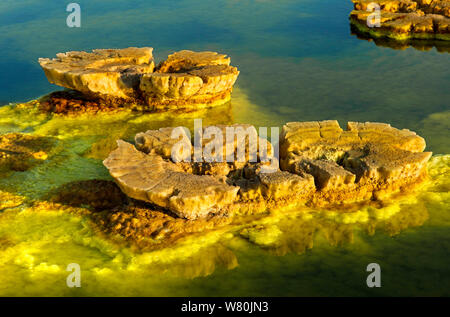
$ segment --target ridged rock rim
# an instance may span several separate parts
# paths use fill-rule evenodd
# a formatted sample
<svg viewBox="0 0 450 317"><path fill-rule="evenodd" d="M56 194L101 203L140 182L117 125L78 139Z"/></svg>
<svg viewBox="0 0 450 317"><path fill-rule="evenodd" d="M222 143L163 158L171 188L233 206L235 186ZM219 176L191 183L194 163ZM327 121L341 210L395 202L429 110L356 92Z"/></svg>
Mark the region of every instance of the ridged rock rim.
<svg viewBox="0 0 450 317"><path fill-rule="evenodd" d="M172 127L136 134L135 145L119 139L118 146L103 162L118 185L127 196L159 206L183 218L194 219L214 214L232 215L239 212L256 213L271 207L296 203L324 207L334 207L356 202L360 203L383 199L396 193L410 190L424 181L427 174L426 164L433 153L425 151L425 140L410 130L393 128L389 124L348 122L346 131L342 129L337 121L291 122L284 125L280 137L280 168L272 173L263 172L260 152L256 162L250 162L248 154L243 162L173 162L170 155L173 146L179 139L171 139ZM206 146L212 140L203 140L202 147ZM244 129L253 126L243 124Z"/></svg>
<svg viewBox="0 0 450 317"><path fill-rule="evenodd" d="M76 51L57 54L55 59L40 58L39 62L49 82L81 93L84 98L109 104L123 104L128 105L137 104L150 111L175 110L179 109L190 110L221 105L230 100L231 92L239 73L236 67L230 66L230 58L225 55L214 52L196 52L184 50L169 55L167 59L155 66L152 47L132 47L122 49L96 49L91 52Z"/></svg>

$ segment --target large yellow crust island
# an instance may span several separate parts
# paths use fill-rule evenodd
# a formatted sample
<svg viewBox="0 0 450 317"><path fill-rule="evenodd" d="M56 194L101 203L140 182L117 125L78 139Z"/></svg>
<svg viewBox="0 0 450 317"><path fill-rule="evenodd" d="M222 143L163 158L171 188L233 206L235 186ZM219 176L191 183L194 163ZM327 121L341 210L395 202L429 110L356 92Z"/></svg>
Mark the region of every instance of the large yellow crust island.
<svg viewBox="0 0 450 317"><path fill-rule="evenodd" d="M249 162L248 157L242 162L174 162L171 158L171 150L176 140L171 138L173 127L139 133L135 139L136 145L120 140L116 149L104 160L104 164L123 192L131 198L152 203L183 218L194 219L215 214L233 214L236 210L244 209L251 213L276 205L299 203L318 206L334 205L383 199L387 195L414 187L422 182L427 174L426 165L432 153L424 152L425 140L410 130L399 130L383 123L365 123L349 122L346 130L341 129L337 121L321 121L317 122L291 122L283 126L280 141L280 168L271 173L263 172L259 152L257 162Z"/></svg>

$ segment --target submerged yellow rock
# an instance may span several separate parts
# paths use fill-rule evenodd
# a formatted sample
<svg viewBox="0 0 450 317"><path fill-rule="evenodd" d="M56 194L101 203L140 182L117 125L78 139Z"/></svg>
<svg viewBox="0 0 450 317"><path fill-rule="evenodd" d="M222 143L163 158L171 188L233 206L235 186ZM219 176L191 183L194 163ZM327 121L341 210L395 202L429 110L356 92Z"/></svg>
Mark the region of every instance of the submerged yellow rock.
<svg viewBox="0 0 450 317"><path fill-rule="evenodd" d="M0 172L11 171L25 171L37 164L46 160L48 157L50 151L55 142L52 138L42 137L19 133L10 133L8 134L0 135Z"/></svg>

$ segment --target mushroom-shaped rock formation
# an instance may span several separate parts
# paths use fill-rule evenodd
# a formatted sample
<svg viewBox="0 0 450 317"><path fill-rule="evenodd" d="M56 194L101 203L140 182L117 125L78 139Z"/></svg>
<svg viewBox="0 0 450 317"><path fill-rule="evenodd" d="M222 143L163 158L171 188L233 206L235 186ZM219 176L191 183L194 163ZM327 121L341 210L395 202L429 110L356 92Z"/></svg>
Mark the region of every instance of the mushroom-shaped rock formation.
<svg viewBox="0 0 450 317"><path fill-rule="evenodd" d="M321 122L295 122L286 124L283 128L281 139L280 159L282 169L301 175L308 174L313 175L318 192L315 198L319 204L321 200L339 202L365 200L377 198L384 194L396 191L405 186L412 185L420 182L426 174L426 163L431 156L432 152L423 152L425 145L425 140L410 130L399 130L392 127L388 124L378 123L363 123L349 122L346 131L342 130L337 121L323 121Z"/></svg>
<svg viewBox="0 0 450 317"><path fill-rule="evenodd" d="M39 62L45 73L50 83L82 92L89 95L98 96L107 96L126 99L131 98L137 98L137 88L139 87L140 79L143 73L153 72L154 68L154 64L152 52L153 48L148 47L140 48L134 48L130 47L125 49L98 49L94 50L90 53L77 51L57 54L55 59L40 58Z"/></svg>
<svg viewBox="0 0 450 317"><path fill-rule="evenodd" d="M248 133L244 139L217 139L210 136L202 138L201 147L203 154L214 143L216 152L225 155L231 153L241 160L227 161L199 161L187 133L173 133L175 128L163 128L137 134L135 138L136 147L124 141L118 141L119 147L103 162L124 193L133 198L149 202L169 210L181 217L191 219L205 216L211 213L230 214L238 210L249 212L258 212L268 207L296 203L315 205L330 205L343 204L366 200L383 199L386 195L411 188L423 181L427 173L426 164L432 153L423 151L425 147L425 140L410 130L398 130L387 124L349 122L345 132L336 121L316 122L291 122L283 126L280 142L280 169L264 169L268 163L262 151L272 154L274 149L266 139L258 138L258 147L255 158L250 150L253 125L232 125L234 130L240 128ZM221 131L222 135L226 135L227 126L204 127L202 135L208 135L208 131ZM246 148L245 153L238 154L243 144ZM176 147L184 140L186 147Z"/></svg>
<svg viewBox="0 0 450 317"><path fill-rule="evenodd" d="M353 0L354 8L350 15L350 21L360 32L367 33L375 38L382 37L387 37L402 41L413 39L440 40L450 40L450 1L446 0ZM374 16L373 8L368 7L372 3L380 5L380 26L369 27L367 20Z"/></svg>
<svg viewBox="0 0 450 317"><path fill-rule="evenodd" d="M108 104L135 104L141 106L146 110L154 111L183 109L191 110L223 104L230 99L232 88L239 74L237 68L230 66L230 58L225 55L212 52L196 52L184 50L170 55L167 60L163 61L155 68L152 53L153 49L148 47L142 48L110 49L93 50L92 53L80 52L59 53L55 59L40 58L39 62L50 82L68 88L81 92L92 100L79 99L82 104L98 100Z"/></svg>
<svg viewBox="0 0 450 317"><path fill-rule="evenodd" d="M234 201L239 188L230 186L211 176L205 175L195 175L184 172L180 167L173 163L165 160L161 156L154 154L146 154L137 150L132 144L122 141L118 141L118 148L103 162L125 194L136 199L150 202L161 207L168 208L182 218L194 219L206 215L211 212L217 211Z"/></svg>

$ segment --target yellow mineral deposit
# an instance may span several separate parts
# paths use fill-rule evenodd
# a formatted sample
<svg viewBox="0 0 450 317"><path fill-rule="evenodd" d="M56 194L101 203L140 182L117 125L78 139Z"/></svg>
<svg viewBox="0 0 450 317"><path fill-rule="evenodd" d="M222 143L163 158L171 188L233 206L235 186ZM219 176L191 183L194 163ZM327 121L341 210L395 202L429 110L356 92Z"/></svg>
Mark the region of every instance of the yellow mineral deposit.
<svg viewBox="0 0 450 317"><path fill-rule="evenodd" d="M350 15L350 21L356 28L363 32L369 33L372 37L386 37L401 41L411 39L439 40L446 41L450 40L450 1L446 0L381 0L377 1L367 0L352 0L354 4L354 9ZM378 4L380 8L379 17L380 27L368 27L367 19L375 14L373 8L369 7L372 3Z"/></svg>
<svg viewBox="0 0 450 317"><path fill-rule="evenodd" d="M432 153L424 152L425 140L411 131L395 129L388 124L349 122L344 131L335 120L315 122L290 122L283 126L280 142L280 169L271 173L264 173L260 167L263 163L259 154L256 162L250 161L248 154L243 162L200 162L193 160L186 162L172 162L171 150L178 140L171 137L173 128L163 128L136 134L135 145L119 139L117 148L104 160L104 164L123 192L132 198L150 203L170 211L182 218L195 219L218 214L230 215L242 209L249 213L257 213L269 207L300 203L312 206L332 206L365 201L381 200L394 193L411 189L424 181L427 174L426 164ZM226 147L227 141L222 139L222 148Z"/></svg>
<svg viewBox="0 0 450 317"><path fill-rule="evenodd" d="M64 87L74 90L74 92L61 92L49 95L45 110L56 112L96 109L124 107L138 107L148 111L177 110L194 110L221 105L230 100L232 88L239 74L238 69L230 65L230 58L225 55L212 52L196 52L185 50L174 53L155 67L152 53L154 49L149 47L137 48L132 47L123 49L98 49L91 52L75 52L59 53L55 59L40 58L39 62L45 73L49 82Z"/></svg>

